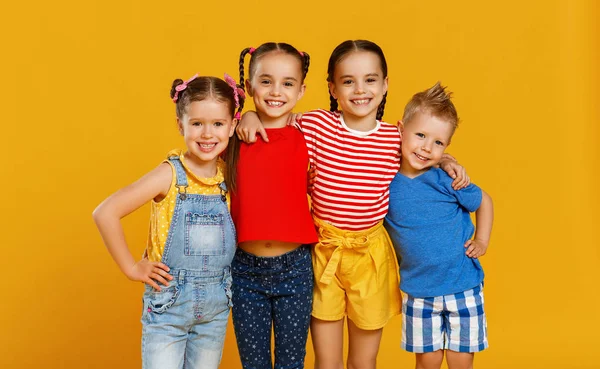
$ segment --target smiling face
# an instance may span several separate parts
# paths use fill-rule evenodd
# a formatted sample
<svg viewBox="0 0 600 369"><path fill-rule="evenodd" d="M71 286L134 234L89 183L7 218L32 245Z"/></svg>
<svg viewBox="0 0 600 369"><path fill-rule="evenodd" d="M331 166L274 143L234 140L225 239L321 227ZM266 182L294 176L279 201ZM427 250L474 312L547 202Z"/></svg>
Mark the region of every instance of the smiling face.
<svg viewBox="0 0 600 369"><path fill-rule="evenodd" d="M372 52L364 51L356 51L349 54L336 64L332 80L329 85L331 95L336 99L344 114L346 120L367 118L374 121L378 107L387 91L388 85L388 79L384 75L381 65L381 61L378 55Z"/></svg>
<svg viewBox="0 0 600 369"><path fill-rule="evenodd" d="M231 109L228 103L218 101L213 98L209 98L199 101L193 101L187 106L186 111L182 118L177 120L180 131L184 138L190 157L196 164L204 166L205 165L216 164L217 158L226 148L228 144L229 138L233 135L236 122L231 115Z"/></svg>
<svg viewBox="0 0 600 369"><path fill-rule="evenodd" d="M295 106L298 100L303 96L305 88L302 78L302 65L298 58L284 52L274 51L261 56L256 63L250 79L246 83L247 90L252 97L258 113L264 123L282 118L287 119L287 116Z"/></svg>
<svg viewBox="0 0 600 369"><path fill-rule="evenodd" d="M425 172L433 166L438 164L442 157L446 148L450 143L454 128L452 124L427 112L417 112L410 121L403 124L402 133L402 160L400 172L408 177L413 178Z"/></svg>

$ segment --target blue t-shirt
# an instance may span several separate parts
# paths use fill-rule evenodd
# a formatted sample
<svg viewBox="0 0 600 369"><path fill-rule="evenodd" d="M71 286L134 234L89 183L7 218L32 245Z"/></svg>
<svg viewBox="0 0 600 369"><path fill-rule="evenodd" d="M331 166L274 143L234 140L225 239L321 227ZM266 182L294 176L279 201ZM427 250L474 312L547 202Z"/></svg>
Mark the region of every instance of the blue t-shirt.
<svg viewBox="0 0 600 369"><path fill-rule="evenodd" d="M480 188L472 184L458 191L451 188L452 178L439 168L432 168L426 172L412 179L398 173L390 184L389 210L384 223L396 250L400 266L400 289L413 297L431 297L457 293L476 287L483 281L484 273L478 260L466 257L464 245L473 235L475 229L469 214L478 209L482 199L482 193Z"/></svg>

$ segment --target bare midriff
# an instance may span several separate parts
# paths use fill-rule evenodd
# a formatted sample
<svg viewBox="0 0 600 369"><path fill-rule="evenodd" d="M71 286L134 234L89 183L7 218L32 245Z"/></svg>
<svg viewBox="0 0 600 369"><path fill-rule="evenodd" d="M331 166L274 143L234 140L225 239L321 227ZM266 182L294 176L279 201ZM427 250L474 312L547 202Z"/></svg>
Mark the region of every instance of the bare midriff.
<svg viewBox="0 0 600 369"><path fill-rule="evenodd" d="M256 241L249 241L243 242L238 245L241 249L251 254L262 257L269 257L278 256L294 250L301 246L301 243L296 243L286 242L271 240L258 240Z"/></svg>

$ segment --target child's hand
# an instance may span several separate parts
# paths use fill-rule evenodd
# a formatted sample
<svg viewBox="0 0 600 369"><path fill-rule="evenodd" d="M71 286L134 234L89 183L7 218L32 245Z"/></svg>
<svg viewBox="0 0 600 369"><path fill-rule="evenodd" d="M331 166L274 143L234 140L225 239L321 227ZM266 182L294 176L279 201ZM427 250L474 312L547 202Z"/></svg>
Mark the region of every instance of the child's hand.
<svg viewBox="0 0 600 369"><path fill-rule="evenodd" d="M144 258L132 266L132 267L126 275L130 280L142 282L149 285L158 291L162 291L157 282L159 282L166 286L168 285L168 282L174 278L167 272L171 271L169 267L161 262L151 262L148 258Z"/></svg>
<svg viewBox="0 0 600 369"><path fill-rule="evenodd" d="M469 240L465 243L464 247L467 248L466 253L467 256L473 258L477 258L481 256L486 255L485 254L487 250L488 244L480 240L474 239L473 240Z"/></svg>
<svg viewBox="0 0 600 369"><path fill-rule="evenodd" d="M308 194L311 195L313 190L314 185L316 181L317 174L316 165L315 166L314 164L310 166L308 174L307 191Z"/></svg>
<svg viewBox="0 0 600 369"><path fill-rule="evenodd" d="M256 142L256 134L259 133L265 142L269 142L266 132L258 116L255 112L249 111L251 112L244 113L241 120L236 128L236 132L239 139L244 142L249 143Z"/></svg>
<svg viewBox="0 0 600 369"><path fill-rule="evenodd" d="M466 169L459 164L457 162L453 157L445 153L443 157L439 164L439 165L450 177L454 179L451 187L455 190L459 190L466 187L470 184L470 179L466 172Z"/></svg>
<svg viewBox="0 0 600 369"><path fill-rule="evenodd" d="M297 128L299 128L298 124L300 124L302 119L303 113L293 113L289 115L289 117L287 123L288 126L294 126Z"/></svg>

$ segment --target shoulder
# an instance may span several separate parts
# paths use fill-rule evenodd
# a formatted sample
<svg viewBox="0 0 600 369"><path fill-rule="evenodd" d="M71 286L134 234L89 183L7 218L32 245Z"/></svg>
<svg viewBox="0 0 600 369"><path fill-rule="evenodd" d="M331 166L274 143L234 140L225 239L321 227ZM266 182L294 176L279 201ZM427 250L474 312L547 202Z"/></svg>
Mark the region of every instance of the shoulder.
<svg viewBox="0 0 600 369"><path fill-rule="evenodd" d="M327 110L321 109L316 109L318 110L313 110L303 114L302 119L303 123L307 121L328 122L334 122L339 121L339 112L332 112Z"/></svg>

